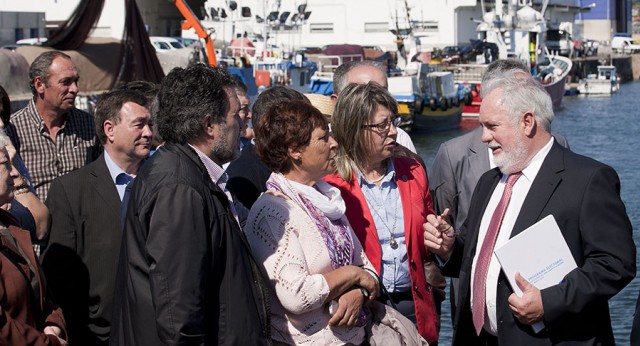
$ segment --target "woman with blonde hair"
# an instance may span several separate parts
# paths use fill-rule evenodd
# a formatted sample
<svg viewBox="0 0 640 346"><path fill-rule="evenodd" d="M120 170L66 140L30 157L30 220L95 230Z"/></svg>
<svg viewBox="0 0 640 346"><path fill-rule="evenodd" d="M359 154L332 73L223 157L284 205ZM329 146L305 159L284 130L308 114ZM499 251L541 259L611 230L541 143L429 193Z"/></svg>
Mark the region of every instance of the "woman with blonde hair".
<svg viewBox="0 0 640 346"><path fill-rule="evenodd" d="M393 157L399 120L396 101L388 91L376 83L370 82L366 84L349 84L341 93L336 104L332 120L332 133L338 143L338 154L336 160L337 172L323 179L340 190L346 205L346 215L365 251L369 260L375 268L388 292L387 303L394 304L401 313L417 324L420 334L431 344L438 341L439 320L433 293L433 288L426 278L427 267L434 269L432 258L423 241L423 225L426 221L426 215L434 213L425 170L418 161L407 157Z"/></svg>

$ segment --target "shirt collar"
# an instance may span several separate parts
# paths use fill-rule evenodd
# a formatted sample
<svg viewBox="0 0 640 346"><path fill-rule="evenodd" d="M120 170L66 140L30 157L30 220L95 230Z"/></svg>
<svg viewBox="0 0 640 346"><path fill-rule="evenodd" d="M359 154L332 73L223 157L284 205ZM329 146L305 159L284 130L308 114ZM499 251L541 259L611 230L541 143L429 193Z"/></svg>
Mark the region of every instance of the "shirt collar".
<svg viewBox="0 0 640 346"><path fill-rule="evenodd" d="M116 164L109 155L107 151L105 149L104 154L105 162L106 164L114 184L116 184L116 180L119 175L123 173L128 174Z"/></svg>
<svg viewBox="0 0 640 346"><path fill-rule="evenodd" d="M389 159L387 163L387 173L381 181L381 185L382 184L389 182L395 181L395 169L393 164L393 160ZM359 169L356 172L358 178L360 182L360 186L367 185L374 185L373 183L369 182Z"/></svg>
<svg viewBox="0 0 640 346"><path fill-rule="evenodd" d="M34 99L31 99L28 105L29 111L26 113L29 115L30 119L37 127L40 133L47 132L44 121L37 108ZM64 128L68 120L72 117L73 109L66 114L66 118L61 127Z"/></svg>
<svg viewBox="0 0 640 346"><path fill-rule="evenodd" d="M214 161L192 145L188 144L191 148L195 150L196 153L205 167L210 177L215 184L222 185L223 191L228 178L223 168L218 165Z"/></svg>
<svg viewBox="0 0 640 346"><path fill-rule="evenodd" d="M548 143L540 150L536 154L532 159L528 165L522 171L523 176L527 178L531 182L534 180L540 169L546 157L550 151L552 147L554 142L554 138L552 136Z"/></svg>

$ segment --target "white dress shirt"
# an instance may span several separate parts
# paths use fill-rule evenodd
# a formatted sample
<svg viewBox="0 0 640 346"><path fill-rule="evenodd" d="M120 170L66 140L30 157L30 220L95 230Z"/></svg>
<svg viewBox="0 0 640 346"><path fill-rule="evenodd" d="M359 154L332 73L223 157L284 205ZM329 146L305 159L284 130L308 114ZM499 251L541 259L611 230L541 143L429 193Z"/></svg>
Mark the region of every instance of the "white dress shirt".
<svg viewBox="0 0 640 346"><path fill-rule="evenodd" d="M511 233L522 206L531 186L554 142L552 137L547 144L536 154L526 168L522 170L523 176L518 179L513 188L512 195L501 225L500 230L495 243L494 249L498 248L505 244L511 237ZM493 335L497 335L497 318L496 314L497 288L498 278L501 270L501 266L493 253L490 263L487 275L486 286L486 309L487 317L485 321L484 329ZM471 285L473 285L475 273L475 269L480 251L493 214L502 196L508 175L503 175L500 181L496 187L486 208L479 229L478 242L472 265L471 276ZM473 306L473 287L471 287L471 306Z"/></svg>
<svg viewBox="0 0 640 346"><path fill-rule="evenodd" d="M402 145L414 153L418 154L417 153L416 149L413 143L409 134L405 131L400 128L397 128L398 133L396 138L396 142Z"/></svg>

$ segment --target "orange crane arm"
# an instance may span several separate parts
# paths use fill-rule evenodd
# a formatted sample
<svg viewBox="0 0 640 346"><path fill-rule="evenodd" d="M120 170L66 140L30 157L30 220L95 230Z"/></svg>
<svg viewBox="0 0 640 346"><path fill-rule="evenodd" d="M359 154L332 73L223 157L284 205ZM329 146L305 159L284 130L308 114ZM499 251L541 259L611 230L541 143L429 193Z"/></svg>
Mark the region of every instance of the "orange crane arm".
<svg viewBox="0 0 640 346"><path fill-rule="evenodd" d="M204 28L189 6L184 0L175 0L174 3L185 19L185 20L182 24L182 29L187 30L193 28L199 38L204 39L207 53L208 61L211 66L218 66L217 58L215 53L213 41L210 36Z"/></svg>

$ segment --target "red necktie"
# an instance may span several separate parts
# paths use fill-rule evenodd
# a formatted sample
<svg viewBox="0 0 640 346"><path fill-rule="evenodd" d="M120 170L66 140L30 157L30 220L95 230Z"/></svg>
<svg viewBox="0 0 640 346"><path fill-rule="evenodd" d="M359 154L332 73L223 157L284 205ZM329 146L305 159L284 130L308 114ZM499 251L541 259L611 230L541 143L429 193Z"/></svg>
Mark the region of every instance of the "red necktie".
<svg viewBox="0 0 640 346"><path fill-rule="evenodd" d="M485 318L486 296L486 280L490 262L497 237L508 205L511 197L513 185L523 173L520 172L509 175L507 179L505 188L501 198L492 216L476 263L473 284L473 303L472 310L473 322L478 336L483 328Z"/></svg>

